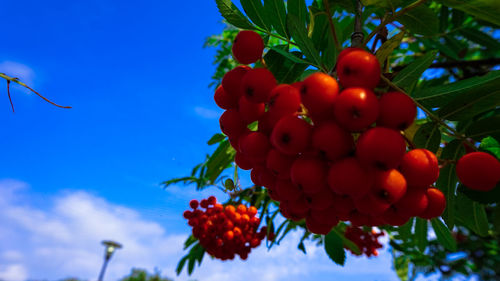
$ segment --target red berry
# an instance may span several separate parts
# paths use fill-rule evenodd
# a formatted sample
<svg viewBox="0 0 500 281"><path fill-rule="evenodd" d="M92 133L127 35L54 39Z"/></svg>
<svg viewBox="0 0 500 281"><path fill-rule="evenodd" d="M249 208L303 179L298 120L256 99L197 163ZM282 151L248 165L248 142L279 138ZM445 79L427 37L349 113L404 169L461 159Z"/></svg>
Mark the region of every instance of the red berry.
<svg viewBox="0 0 500 281"><path fill-rule="evenodd" d="M371 89L376 87L380 79L381 70L379 62L375 56L363 50L353 50L339 58L337 65L337 73L340 84L345 88L354 87L363 87Z"/></svg>
<svg viewBox="0 0 500 281"><path fill-rule="evenodd" d="M273 74L268 70L264 68L256 68L248 71L245 75L242 80L242 85L243 95L250 101L256 103L264 103L268 102L270 98L271 92L277 83L275 78Z"/></svg>
<svg viewBox="0 0 500 281"><path fill-rule="evenodd" d="M238 109L241 116L244 121L249 124L255 121L256 121L264 114L265 110L265 104L263 103L255 103L248 101L246 97L245 96L241 96L239 100L239 104Z"/></svg>
<svg viewBox="0 0 500 281"><path fill-rule="evenodd" d="M317 157L306 156L302 156L295 160L291 168L291 179L293 183L299 187L304 193L311 194L315 193L320 191L325 184L328 170L326 163Z"/></svg>
<svg viewBox="0 0 500 281"><path fill-rule="evenodd" d="M378 116L379 108L377 97L375 95L372 91L366 88L347 88L341 92L334 106L334 115L339 124L348 130L353 131L359 131L368 127L376 121Z"/></svg>
<svg viewBox="0 0 500 281"><path fill-rule="evenodd" d="M330 114L333 109L333 105L338 95L339 89L337 81L329 75L321 72L317 72L308 76L302 83L300 91L302 103L309 111L310 115L322 116L326 114Z"/></svg>
<svg viewBox="0 0 500 281"><path fill-rule="evenodd" d="M253 31L249 30L243 30L238 33L234 40L232 48L232 52L234 57L239 63L244 64L248 64L253 63L260 59L262 55L264 48L264 44L263 40L259 34Z"/></svg>
<svg viewBox="0 0 500 281"><path fill-rule="evenodd" d="M401 162L400 169L402 173L405 177L409 186L418 187L427 187L433 183L438 179L439 175L439 171L438 160L434 153L426 149L414 149L405 154Z"/></svg>
<svg viewBox="0 0 500 281"><path fill-rule="evenodd" d="M189 204L191 208L195 209L197 208L199 204L198 200L194 199L190 201Z"/></svg>
<svg viewBox="0 0 500 281"><path fill-rule="evenodd" d="M238 106L238 102L234 99L238 98L236 96L232 96L227 92L226 92L222 86L219 86L216 90L214 95L214 99L217 105L221 108L226 110L228 109L237 108Z"/></svg>
<svg viewBox="0 0 500 281"><path fill-rule="evenodd" d="M270 100L268 104L270 114L276 117L281 117L286 115L293 114L300 110L300 106L301 102L299 90L292 86L286 84L282 84L275 87L272 91Z"/></svg>
<svg viewBox="0 0 500 281"><path fill-rule="evenodd" d="M375 127L361 134L357 142L356 156L360 161L362 163L370 167L376 167L385 170L396 168L402 160L406 150L406 145L405 141L399 132L391 129L380 127Z"/></svg>
<svg viewBox="0 0 500 281"><path fill-rule="evenodd" d="M239 143L239 149L247 158L254 162L264 162L271 147L271 145L268 140L267 136L262 133L258 132L251 132L245 135L240 138Z"/></svg>
<svg viewBox="0 0 500 281"><path fill-rule="evenodd" d="M417 188L413 187L407 189L406 194L394 205L400 215L409 217L417 216L425 211L428 205L427 188Z"/></svg>
<svg viewBox="0 0 500 281"><path fill-rule="evenodd" d="M275 149L271 149L267 155L266 163L266 167L279 179L290 179L290 170L292 165L295 160L294 156L287 155L282 153Z"/></svg>
<svg viewBox="0 0 500 281"><path fill-rule="evenodd" d="M245 123L238 112L234 109L229 109L222 114L219 120L221 131L225 134L229 136L239 136L247 128Z"/></svg>
<svg viewBox="0 0 500 281"><path fill-rule="evenodd" d="M288 115L280 119L274 128L271 137L271 143L281 152L285 154L291 155L295 155L306 150L310 145L311 138L312 132L312 126L304 120L292 115Z"/></svg>
<svg viewBox="0 0 500 281"><path fill-rule="evenodd" d="M335 224L326 224L328 223L318 221L313 217L309 215L306 219L306 226L309 231L316 234L320 234L324 235L328 234L334 225Z"/></svg>
<svg viewBox="0 0 500 281"><path fill-rule="evenodd" d="M354 146L354 141L352 135L332 121L328 121L314 127L312 138L312 147L316 149L330 161L335 161L341 158L346 156L350 153Z"/></svg>
<svg viewBox="0 0 500 281"><path fill-rule="evenodd" d="M373 194L378 198L390 204L392 204L396 202L402 198L406 192L407 188L407 184L405 178L399 171L395 169L383 171L375 171L375 181L374 185L372 189Z"/></svg>
<svg viewBox="0 0 500 281"><path fill-rule="evenodd" d="M233 69L229 71L223 76L222 81L222 86L224 90L228 94L231 101L232 102L237 105L239 98L242 96L241 87L242 80L244 76L251 68L247 66L238 66Z"/></svg>
<svg viewBox="0 0 500 281"><path fill-rule="evenodd" d="M361 165L357 159L353 157L348 157L332 164L328 173L327 182L331 189L336 193L340 195L348 195L355 198L361 197L368 193L373 183L373 177L371 173L363 167Z"/></svg>
<svg viewBox="0 0 500 281"><path fill-rule="evenodd" d="M235 162L238 167L244 170L248 170L252 169L254 165L253 162L240 152L237 151L235 157Z"/></svg>
<svg viewBox="0 0 500 281"><path fill-rule="evenodd" d="M474 152L465 155L459 159L456 168L457 175L461 183L471 189L481 191L488 191L494 189L500 180L500 162L493 156L484 152Z"/></svg>
<svg viewBox="0 0 500 281"><path fill-rule="evenodd" d="M446 199L444 195L440 190L433 188L428 188L427 191L428 205L424 212L419 215L419 217L426 219L431 219L439 216L444 212L446 205Z"/></svg>
<svg viewBox="0 0 500 281"><path fill-rule="evenodd" d="M410 126L413 122L417 114L416 106L412 99L407 95L403 93L399 92L388 92L382 96L379 100L379 115L377 121L377 125L390 128L397 130L404 130Z"/></svg>
<svg viewBox="0 0 500 281"><path fill-rule="evenodd" d="M284 179L286 180L277 180L276 183L275 187L279 197L284 200L291 201L298 200L303 194L303 193L298 186L294 185L289 179Z"/></svg>

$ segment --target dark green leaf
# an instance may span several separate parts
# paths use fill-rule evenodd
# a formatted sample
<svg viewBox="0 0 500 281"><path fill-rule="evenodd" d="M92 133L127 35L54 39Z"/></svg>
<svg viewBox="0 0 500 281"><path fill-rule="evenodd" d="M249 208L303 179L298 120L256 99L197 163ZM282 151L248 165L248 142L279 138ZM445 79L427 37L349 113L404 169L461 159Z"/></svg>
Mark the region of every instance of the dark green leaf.
<svg viewBox="0 0 500 281"><path fill-rule="evenodd" d="M423 56L417 59L411 63L398 73L393 79L393 83L406 90L410 92L418 81L422 74L432 63L435 60L437 53L436 51L432 51L427 53Z"/></svg>
<svg viewBox="0 0 500 281"><path fill-rule="evenodd" d="M327 254L330 258L331 260L340 265L344 265L345 263L346 256L344 248L342 238L334 231L329 232L325 237L325 250Z"/></svg>
<svg viewBox="0 0 500 281"><path fill-rule="evenodd" d="M441 6L439 17L440 20L439 29L440 32L444 32L448 27L449 12L449 8L443 5L444 6Z"/></svg>
<svg viewBox="0 0 500 281"><path fill-rule="evenodd" d="M425 252L424 251L427 246L428 242L427 238L428 230L428 221L424 219L420 218L416 218L415 231L415 240L418 248L421 252Z"/></svg>
<svg viewBox="0 0 500 281"><path fill-rule="evenodd" d="M414 93L413 95L417 101L418 101L428 108L433 108L445 106L451 102L459 99L458 97L465 97L469 95L476 96L494 91L500 90L500 71L493 71L483 76L475 77L452 83L420 90Z"/></svg>
<svg viewBox="0 0 500 281"><path fill-rule="evenodd" d="M234 4L229 0L215 0L220 13L227 21L229 23L236 27L244 29L248 29L253 30L255 28Z"/></svg>
<svg viewBox="0 0 500 281"><path fill-rule="evenodd" d="M388 9L391 11L395 11L397 7L398 7L402 4L402 0L361 0L362 4L365 6L374 6L382 8Z"/></svg>
<svg viewBox="0 0 500 281"><path fill-rule="evenodd" d="M452 23L454 28L462 27L465 19L465 15L464 12L461 11L456 9L452 9Z"/></svg>
<svg viewBox="0 0 500 281"><path fill-rule="evenodd" d="M190 255L188 262L188 275L191 275L194 269L195 264L196 260L195 258L194 258Z"/></svg>
<svg viewBox="0 0 500 281"><path fill-rule="evenodd" d="M327 32L330 32L328 22L328 17L324 14L316 14L318 15L313 15L311 18L311 23L309 27L309 31L310 33L312 29L311 38L311 39L316 49L319 51L323 50L326 47L328 39L326 35L327 35Z"/></svg>
<svg viewBox="0 0 500 281"><path fill-rule="evenodd" d="M488 49L494 51L496 51L500 50L500 42L497 40L493 38L488 34L477 29L471 28L464 28L459 31L461 35L462 35L469 40L487 48Z"/></svg>
<svg viewBox="0 0 500 281"><path fill-rule="evenodd" d="M292 83L298 80L309 65L310 64L302 63L306 60L301 59L299 54L297 52L289 53L285 50L287 46L277 46L271 49L264 57L268 69L272 72L279 83ZM282 49L279 52L278 49ZM294 58L290 57L293 56Z"/></svg>
<svg viewBox="0 0 500 281"><path fill-rule="evenodd" d="M461 195L457 197L458 199L459 208L457 208L457 220L463 225L467 227L473 231L480 236L484 237L488 235L488 231L489 227L488 225L488 221L484 207L480 204L471 200L465 196Z"/></svg>
<svg viewBox="0 0 500 281"><path fill-rule="evenodd" d="M208 145L212 145L218 143L222 141L226 138L226 136L220 133L216 133L218 134L213 135L207 143Z"/></svg>
<svg viewBox="0 0 500 281"><path fill-rule="evenodd" d="M207 169L205 174L208 179L213 184L216 180L225 169L229 167L234 160L235 150L231 146L228 140L221 142L219 146L215 151L209 158L206 164Z"/></svg>
<svg viewBox="0 0 500 281"><path fill-rule="evenodd" d="M497 205L494 209L492 217L492 221L495 231L498 234L496 235L500 235L500 205Z"/></svg>
<svg viewBox="0 0 500 281"><path fill-rule="evenodd" d="M254 23L258 26L270 32L272 30L272 26L271 21L268 15L265 10L261 0L239 0L244 10L247 15L252 21Z"/></svg>
<svg viewBox="0 0 500 281"><path fill-rule="evenodd" d="M286 16L286 10L285 5L283 0L264 0L264 7L267 13L270 17L272 24L277 33L285 37L285 38L289 38L287 27Z"/></svg>
<svg viewBox="0 0 500 281"><path fill-rule="evenodd" d="M438 31L439 25L439 20L436 14L433 10L428 7L424 5L420 5L414 9L404 14L396 20L402 24L407 28L413 33L418 34L429 36L435 35Z"/></svg>
<svg viewBox="0 0 500 281"><path fill-rule="evenodd" d="M397 275L400 279L401 281L405 281L408 280L409 266L410 259L407 256L403 255L402 256L396 257L393 259L394 263L394 267Z"/></svg>
<svg viewBox="0 0 500 281"><path fill-rule="evenodd" d="M381 45L381 47L377 50L376 54L375 54L380 64L383 65L385 61L396 48L400 45L405 33L402 31L392 37Z"/></svg>
<svg viewBox="0 0 500 281"><path fill-rule="evenodd" d="M176 268L176 273L178 276L181 272L186 262L189 257L189 254L188 254L184 256L179 262Z"/></svg>
<svg viewBox="0 0 500 281"><path fill-rule="evenodd" d="M413 137L413 142L417 148L425 148L435 153L438 151L440 145L441 139L441 133L438 124L431 122L421 125L415 134L414 139Z"/></svg>
<svg viewBox="0 0 500 281"><path fill-rule="evenodd" d="M441 43L441 42L437 40L433 40L421 39L421 43L424 44L425 47L429 49L438 49L442 56L443 55L449 57L454 60L460 60L458 52L461 50L459 49L452 48L452 47L445 43Z"/></svg>
<svg viewBox="0 0 500 281"><path fill-rule="evenodd" d="M455 121L460 120L465 120L471 118L476 115L497 107L500 106L500 89L490 90L492 91L482 92L475 91L472 93L462 94L457 97L452 101L443 107L437 112L439 116L443 119Z"/></svg>
<svg viewBox="0 0 500 281"><path fill-rule="evenodd" d="M309 64L307 61L287 51L281 46L271 46L270 49L276 52L295 63L305 64Z"/></svg>
<svg viewBox="0 0 500 281"><path fill-rule="evenodd" d="M461 184L459 185L458 190L461 194L462 193L472 200L483 204L488 204L499 203L500 201L500 183L495 186L496 187L491 190L486 192L484 191L479 191L470 189Z"/></svg>
<svg viewBox="0 0 500 281"><path fill-rule="evenodd" d="M184 245L184 250L186 250L188 248L196 242L199 241L192 235L191 234L185 242Z"/></svg>
<svg viewBox="0 0 500 281"><path fill-rule="evenodd" d="M445 210L442 216L448 227L452 229L455 223L456 199L455 190L456 192L456 186L458 181L455 170L455 164L450 163L446 166L440 170L439 178L436 183L437 188L442 191L445 196L447 201ZM461 140L453 140L444 148L440 158L445 160L449 160L453 161L457 160L465 153L465 149L462 144Z"/></svg>
<svg viewBox="0 0 500 281"><path fill-rule="evenodd" d="M318 50L314 46L313 42L311 40L308 36L305 27L301 25L298 18L292 15L288 15L288 27L292 37L306 57L309 61L313 62L316 66L320 66L321 62Z"/></svg>
<svg viewBox="0 0 500 281"><path fill-rule="evenodd" d="M349 13L354 13L356 8L356 0L329 0L330 5L332 6L336 5L340 7L342 9Z"/></svg>
<svg viewBox="0 0 500 281"><path fill-rule="evenodd" d="M500 17L497 15L500 15L500 5L498 4L498 0L469 0L465 1L461 0L439 0L437 1L445 5L462 11L472 15L478 18L495 24L500 26Z"/></svg>
<svg viewBox="0 0 500 281"><path fill-rule="evenodd" d="M322 64L325 66L327 71L329 72L334 68L336 63L337 51L333 35L330 29L327 30L327 34L326 36L328 40L326 48L323 51L321 56Z"/></svg>
<svg viewBox="0 0 500 281"><path fill-rule="evenodd" d="M307 17L308 13L307 8L305 1L306 0L287 0L287 4L288 16L292 15L296 17L297 19L297 24L304 27L305 29L306 20L307 22Z"/></svg>
<svg viewBox="0 0 500 281"><path fill-rule="evenodd" d="M400 236L403 241L408 241L410 238L412 232L413 224L415 219L413 217L409 219L408 222L401 226L397 228Z"/></svg>
<svg viewBox="0 0 500 281"><path fill-rule="evenodd" d="M454 252L457 250L457 246L456 241L450 232L450 231L442 221L437 218L435 218L431 220L431 222L432 226L436 235L438 242L444 247L448 250Z"/></svg>
<svg viewBox="0 0 500 281"><path fill-rule="evenodd" d="M307 254L304 243L302 242L301 241L298 245L298 249L300 250L305 254Z"/></svg>
<svg viewBox="0 0 500 281"><path fill-rule="evenodd" d="M351 250L354 253L358 255L362 254L358 246L352 241L345 237L345 236L341 230L339 230L339 227L335 227L332 231L336 232L337 235L342 239L344 246Z"/></svg>
<svg viewBox="0 0 500 281"><path fill-rule="evenodd" d="M499 115L479 120L471 124L466 130L466 135L474 140L478 140L485 137L490 136L494 137L496 140L500 140L500 115Z"/></svg>

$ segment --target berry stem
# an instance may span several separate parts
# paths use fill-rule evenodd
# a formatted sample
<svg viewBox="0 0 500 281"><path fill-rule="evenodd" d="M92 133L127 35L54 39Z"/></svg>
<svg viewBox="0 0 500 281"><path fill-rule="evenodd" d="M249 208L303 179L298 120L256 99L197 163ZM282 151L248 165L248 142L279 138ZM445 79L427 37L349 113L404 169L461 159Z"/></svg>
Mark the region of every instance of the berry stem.
<svg viewBox="0 0 500 281"><path fill-rule="evenodd" d="M426 115L434 121L438 123L450 132L449 133L456 138L461 140L477 150L476 146L470 141L466 138L466 136L458 132L452 127L449 125L443 120L434 114L429 110L417 101L416 100L412 98L412 99L417 107L418 107L423 111L424 111ZM383 75L381 75L381 79L386 83L392 88L400 92L405 94L411 98L411 96L402 89L393 83L387 78Z"/></svg>
<svg viewBox="0 0 500 281"><path fill-rule="evenodd" d="M341 49L341 46L338 40L332 18L332 16L329 1L327 0L323 0L324 5L326 10L329 23L329 25L334 41L336 49L339 50Z"/></svg>
<svg viewBox="0 0 500 281"><path fill-rule="evenodd" d="M410 148L412 149L410 150L416 149L416 146L404 133L403 131L402 135L405 140Z"/></svg>
<svg viewBox="0 0 500 281"><path fill-rule="evenodd" d="M355 21L354 32L351 36L351 46L354 47L361 47L363 44L363 39L364 37L362 25L363 24L362 19L362 14L363 6L361 2L361 0L357 0L357 5L355 13Z"/></svg>
<svg viewBox="0 0 500 281"><path fill-rule="evenodd" d="M417 7L427 1L425 0L418 0L403 8L389 17L385 17L385 19L367 36L364 42L365 46L373 37L374 36L379 33L380 30L388 24L392 22L409 11Z"/></svg>

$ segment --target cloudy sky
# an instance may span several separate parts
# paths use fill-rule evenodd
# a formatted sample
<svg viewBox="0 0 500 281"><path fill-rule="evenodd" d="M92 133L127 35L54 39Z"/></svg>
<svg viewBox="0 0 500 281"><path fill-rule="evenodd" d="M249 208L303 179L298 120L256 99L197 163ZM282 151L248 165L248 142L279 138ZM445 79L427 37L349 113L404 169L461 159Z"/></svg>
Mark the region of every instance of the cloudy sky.
<svg viewBox="0 0 500 281"><path fill-rule="evenodd" d="M308 256L296 250L299 233L291 234L280 247L267 251L263 246L251 254L247 262L238 261L227 263L206 259L190 278L184 274L175 277L174 267L183 254L182 243L190 230L181 216L190 199L217 195L221 201L225 197L214 189L196 193L192 187L176 186L164 191L159 184L164 180L186 174L212 150L205 141L219 130L217 119L221 112L213 102L213 91L207 87L214 69L212 64L213 50L202 48L205 38L222 30L221 18L213 1L145 1L87 0L83 1L9 1L1 4L0 23L3 29L0 51L0 72L18 77L55 102L74 107L70 110L55 108L17 85L12 85L12 96L16 113L11 112L6 90L0 80L0 106L2 159L0 165L0 279L7 281L42 280L59 280L70 276L91 280L96 280L103 258L102 240L113 239L125 245L112 259L107 272L106 280L116 280L130 272L131 267L161 270L163 274L177 280L249 280L259 276L258 280L398 280L391 270L391 257L386 251L377 259L349 257L345 269L330 262L322 249L308 244Z"/></svg>

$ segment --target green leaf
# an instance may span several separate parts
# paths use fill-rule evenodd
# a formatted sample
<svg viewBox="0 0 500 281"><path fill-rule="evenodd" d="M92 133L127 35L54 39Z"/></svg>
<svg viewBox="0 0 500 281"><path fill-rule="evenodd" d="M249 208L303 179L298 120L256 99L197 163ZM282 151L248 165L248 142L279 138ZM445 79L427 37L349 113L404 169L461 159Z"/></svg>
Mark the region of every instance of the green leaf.
<svg viewBox="0 0 500 281"><path fill-rule="evenodd" d="M492 37L488 34L478 29L470 28L464 28L459 30L459 33L469 40L487 48L488 49L492 51L496 51L500 50L500 42Z"/></svg>
<svg viewBox="0 0 500 281"><path fill-rule="evenodd" d="M478 18L495 24L500 26L500 17L497 15L500 15L500 5L498 4L498 0L469 0L465 1L461 0L439 0L437 1L449 7L451 7L472 15Z"/></svg>
<svg viewBox="0 0 500 281"><path fill-rule="evenodd" d="M180 275L181 272L186 262L189 257L189 254L188 254L184 256L179 262L176 268L176 274L179 275Z"/></svg>
<svg viewBox="0 0 500 281"><path fill-rule="evenodd" d="M500 203L500 183L499 183L491 190L486 192L482 191L473 190L466 187L462 184L459 185L458 190L461 194L462 193L472 200L483 204L489 204Z"/></svg>
<svg viewBox="0 0 500 281"><path fill-rule="evenodd" d="M362 4L365 6L374 6L382 8L389 9L392 11L395 11L397 7L401 6L402 2L401 0L361 0Z"/></svg>
<svg viewBox="0 0 500 281"><path fill-rule="evenodd" d="M500 140L500 115L499 115L479 120L471 124L466 130L466 135L474 140L478 140L485 137L490 136L496 139L496 140Z"/></svg>
<svg viewBox="0 0 500 281"><path fill-rule="evenodd" d="M309 28L310 37L316 49L319 51L323 50L326 47L328 39L326 35L328 35L327 32L330 32L328 24L328 17L324 14L317 14L311 16L311 20Z"/></svg>
<svg viewBox="0 0 500 281"><path fill-rule="evenodd" d="M292 83L298 80L304 72L304 71L309 65L309 63L302 59L300 57L299 53L295 52L289 53L285 50L287 46L277 46L271 48L264 57L268 69L272 72L279 83Z"/></svg>
<svg viewBox="0 0 500 281"><path fill-rule="evenodd" d="M497 140L492 137L487 137L482 140L478 150L489 153L493 155L498 159L500 159L500 144Z"/></svg>
<svg viewBox="0 0 500 281"><path fill-rule="evenodd" d="M495 231L497 234L498 236L500 233L500 205L498 205L493 209L492 221Z"/></svg>
<svg viewBox="0 0 500 281"><path fill-rule="evenodd" d="M393 83L406 90L410 92L416 84L423 73L432 63L435 60L437 53L436 51L431 51L420 57L400 71L393 79Z"/></svg>
<svg viewBox="0 0 500 281"><path fill-rule="evenodd" d="M273 26L277 33L286 38L289 38L287 27L286 16L286 10L285 6L284 1L280 0L264 0L264 8L269 16Z"/></svg>
<svg viewBox="0 0 500 281"><path fill-rule="evenodd" d="M429 36L435 35L438 31L439 25L439 20L436 14L433 10L426 6L421 5L404 14L400 17L395 19L409 29L412 33Z"/></svg>
<svg viewBox="0 0 500 281"><path fill-rule="evenodd" d="M471 95L475 96L491 92L500 89L500 71L493 71L483 76L471 78L448 84L419 90L415 92L412 96L426 107L431 108L441 107L446 105L453 101L457 100L460 97Z"/></svg>
<svg viewBox="0 0 500 281"><path fill-rule="evenodd" d="M385 61L394 50L400 45L405 33L404 31L401 31L382 44L375 54L380 64L383 65Z"/></svg>
<svg viewBox="0 0 500 281"><path fill-rule="evenodd" d="M215 151L209 158L207 161L206 166L207 169L205 174L208 179L213 184L216 180L225 169L229 167L234 160L234 157L236 153L234 149L233 149L230 144L228 140L221 142L219 146Z"/></svg>
<svg viewBox="0 0 500 281"><path fill-rule="evenodd" d="M403 241L407 241L410 239L415 217L414 219L413 217L409 219L408 222L403 225L398 227L398 232L400 236Z"/></svg>
<svg viewBox="0 0 500 281"><path fill-rule="evenodd" d="M262 0L240 0L241 5L247 15L252 21L254 23L258 26L270 32L272 30L272 26L271 21L267 14L261 1Z"/></svg>
<svg viewBox="0 0 500 281"><path fill-rule="evenodd" d="M417 148L424 148L429 150L435 153L438 151L441 141L441 133L438 124L431 122L426 123L419 127L413 139L413 142Z"/></svg>
<svg viewBox="0 0 500 281"><path fill-rule="evenodd" d="M415 231L415 240L418 248L421 252L425 252L424 251L427 246L428 242L427 236L428 232L428 221L424 219L420 218L416 218Z"/></svg>
<svg viewBox="0 0 500 281"><path fill-rule="evenodd" d="M230 0L215 0L220 13L227 21L229 23L234 26L243 29L255 30L255 27Z"/></svg>
<svg viewBox="0 0 500 281"><path fill-rule="evenodd" d="M227 137L224 134L218 133L216 134L215 134L211 137L207 143L208 145L212 145L220 142L224 140Z"/></svg>
<svg viewBox="0 0 500 281"><path fill-rule="evenodd" d="M305 1L306 0L287 0L287 4L288 16L292 15L296 17L297 19L297 24L304 27L305 29L305 25L307 21L307 17L308 13L307 8Z"/></svg>
<svg viewBox="0 0 500 281"><path fill-rule="evenodd" d="M480 236L484 237L488 235L489 226L488 223L488 219L484 207L480 204L476 202L471 200L463 195L459 195L458 200L459 208L457 208L457 220L463 225L467 227Z"/></svg>
<svg viewBox="0 0 500 281"><path fill-rule="evenodd" d="M332 230L333 231L342 239L343 243L343 245L349 249L354 253L358 255L362 254L358 246L352 241L345 237L345 235L339 229L339 227L337 227Z"/></svg>
<svg viewBox="0 0 500 281"><path fill-rule="evenodd" d="M500 106L500 89L492 90L491 91L483 92L474 91L474 93L462 94L457 97L452 101L437 111L437 114L443 119L449 120L453 121L464 120L474 117L476 115L497 107Z"/></svg>
<svg viewBox="0 0 500 281"><path fill-rule="evenodd" d="M442 191L446 198L446 207L444 212L442 216L448 227L452 229L455 223L456 199L455 191L458 180L455 169L456 164L449 164L443 168L441 168L438 180L437 179L436 186L437 188ZM462 144L461 140L453 140L444 148L440 158L444 160L449 160L453 161L457 160L465 153L465 149Z"/></svg>
<svg viewBox="0 0 500 281"><path fill-rule="evenodd" d="M431 220L431 222L432 226L436 235L438 242L444 247L448 250L454 252L457 250L457 246L456 241L453 237L450 231L442 221L437 218L435 218Z"/></svg>
<svg viewBox="0 0 500 281"><path fill-rule="evenodd" d="M356 8L356 0L329 0L330 5L332 6L336 5L340 7L343 11L344 10L349 13L354 13Z"/></svg>
<svg viewBox="0 0 500 281"><path fill-rule="evenodd" d="M440 22L439 25L439 30L440 32L444 32L447 28L449 24L448 25L449 13L449 8L445 6L441 6L439 17Z"/></svg>
<svg viewBox="0 0 500 281"><path fill-rule="evenodd" d="M407 256L403 255L393 259L394 263L394 267L397 275L400 279L402 281L408 281L409 265L410 260Z"/></svg>
<svg viewBox="0 0 500 281"><path fill-rule="evenodd" d="M292 15L288 15L288 27L292 37L297 44L308 60L312 62L317 66L321 66L321 62L318 50L314 46L313 42L311 40L307 35L307 32L304 26L300 24L299 19Z"/></svg>
<svg viewBox="0 0 500 281"><path fill-rule="evenodd" d="M330 231L325 237L325 242L324 244L325 250L330 259L336 263L343 266L345 263L346 256L343 244L342 238L334 231Z"/></svg>
<svg viewBox="0 0 500 281"><path fill-rule="evenodd" d="M322 64L327 68L325 69L329 72L334 68L336 63L337 51L333 35L330 29L328 29L327 32L327 45L321 56Z"/></svg>

